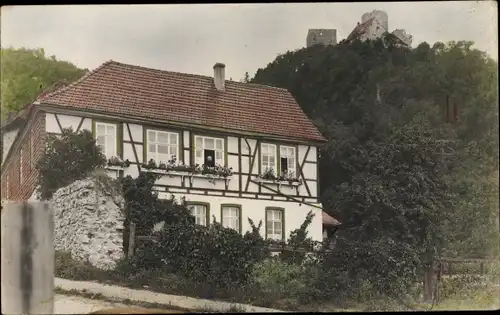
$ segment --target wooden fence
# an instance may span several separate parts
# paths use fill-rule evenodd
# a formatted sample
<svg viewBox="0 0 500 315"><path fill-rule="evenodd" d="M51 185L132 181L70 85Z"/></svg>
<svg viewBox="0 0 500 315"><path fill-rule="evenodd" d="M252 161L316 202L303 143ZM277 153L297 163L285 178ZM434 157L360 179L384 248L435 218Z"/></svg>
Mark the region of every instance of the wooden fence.
<svg viewBox="0 0 500 315"><path fill-rule="evenodd" d="M443 258L438 261L440 264L441 270L441 274L446 275L463 274L465 270L467 274L475 274L484 275L489 267L496 262L496 260L488 259L464 258L466 259L456 258ZM472 267L469 267L463 265L468 265Z"/></svg>
<svg viewBox="0 0 500 315"><path fill-rule="evenodd" d="M487 267L491 267L492 264L498 263L498 260L490 259L462 258L443 258L436 259L436 261L432 269L430 268L424 272L423 283L424 300L426 301L439 300L438 290L436 290L438 283L443 275L471 274L478 275L484 275L487 271ZM475 266L471 268L463 267L464 264ZM461 268L457 266L461 264Z"/></svg>

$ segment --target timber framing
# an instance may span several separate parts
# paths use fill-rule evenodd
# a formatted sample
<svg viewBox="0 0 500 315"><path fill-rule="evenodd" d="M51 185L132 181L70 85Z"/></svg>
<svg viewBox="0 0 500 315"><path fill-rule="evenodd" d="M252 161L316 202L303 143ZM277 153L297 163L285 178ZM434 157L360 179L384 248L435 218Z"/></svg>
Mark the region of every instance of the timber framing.
<svg viewBox="0 0 500 315"><path fill-rule="evenodd" d="M232 175L230 179L224 181L224 185L199 187L197 183L198 179L191 180L183 178L175 183L166 183L157 182L155 189L162 192L182 192L188 194L201 194L209 196L224 196L228 197L296 202L307 204L317 204L319 192L318 166L319 147L322 142L306 141L298 139L286 139L260 134L244 134L232 131L174 122L156 121L143 118L123 116L114 116L110 114L72 109L46 104L41 104L32 107L24 128L19 133L11 148L2 166L2 179L4 175L4 170L10 162L9 157L13 151L19 150L18 144L24 137L26 132L30 127L34 118L39 112L54 116L59 132L65 126L61 116L70 116L80 118L74 122L76 131L80 131L83 127L88 128L87 119L91 121L94 130L95 122L116 124L117 152L118 156L123 159L126 150L130 166L123 168L113 168L117 173L118 177L141 173L143 163L147 163L147 130L154 130L178 133L178 159L188 165L194 165L195 160L194 151L196 136L219 138L224 139L224 166L233 168ZM267 143L276 145L276 156L278 168L280 164L280 146L294 147L295 153L296 175L300 181L300 185L292 185L285 182L276 184L258 181L261 171L261 143ZM166 174L161 178L172 176ZM237 182L231 185L231 181Z"/></svg>

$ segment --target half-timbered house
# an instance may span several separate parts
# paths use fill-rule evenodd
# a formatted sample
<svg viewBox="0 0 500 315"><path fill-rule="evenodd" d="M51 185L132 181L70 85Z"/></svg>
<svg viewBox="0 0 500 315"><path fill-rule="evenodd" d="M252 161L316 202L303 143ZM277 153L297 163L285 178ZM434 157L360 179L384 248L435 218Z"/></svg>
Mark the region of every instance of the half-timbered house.
<svg viewBox="0 0 500 315"><path fill-rule="evenodd" d="M184 199L199 224L208 224L214 216L217 221L242 233L250 229L247 218L263 223L262 236L275 239L287 239L291 231L300 226L309 211L315 213L309 234L315 240L323 240L323 215L318 198L318 148L325 140L287 90L273 87L225 80L225 66L219 63L215 64L213 77L163 71L108 61L76 82L41 95L36 102L28 105L2 127L3 146L2 169L2 199L23 200L34 198L36 178L35 162L43 153L47 134L60 134L63 128L90 129L108 160L107 170L113 177L136 176L142 171L160 174L155 187L160 198Z"/></svg>

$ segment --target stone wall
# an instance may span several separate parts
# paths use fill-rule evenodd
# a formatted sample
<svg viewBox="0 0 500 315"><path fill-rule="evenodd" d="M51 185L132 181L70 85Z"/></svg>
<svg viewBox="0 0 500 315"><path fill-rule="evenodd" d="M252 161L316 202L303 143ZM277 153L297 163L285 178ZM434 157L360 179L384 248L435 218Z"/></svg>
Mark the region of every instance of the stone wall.
<svg viewBox="0 0 500 315"><path fill-rule="evenodd" d="M309 29L306 40L306 46L309 47L319 44L326 46L329 45L336 45L337 43L337 33L336 29Z"/></svg>
<svg viewBox="0 0 500 315"><path fill-rule="evenodd" d="M84 180L76 181L70 185L56 191L52 199L54 210L54 242L55 250L69 252L75 260L88 261L94 266L103 269L111 269L115 266L117 261L123 257L123 244L122 233L124 217L123 212L123 198L114 196L106 191L95 179L90 178Z"/></svg>

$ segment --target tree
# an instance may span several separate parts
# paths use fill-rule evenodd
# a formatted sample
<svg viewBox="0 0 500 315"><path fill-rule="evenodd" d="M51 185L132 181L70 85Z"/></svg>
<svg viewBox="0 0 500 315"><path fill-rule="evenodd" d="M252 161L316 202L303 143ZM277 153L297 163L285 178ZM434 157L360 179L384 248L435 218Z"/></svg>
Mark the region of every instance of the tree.
<svg viewBox="0 0 500 315"><path fill-rule="evenodd" d="M55 191L60 188L68 185L77 180L83 179L90 175L91 172L100 167L104 167L106 160L90 131L86 130L82 130L77 133L70 128L62 130L62 135L49 135L47 139L47 146L43 156L38 161L36 165L36 169L38 173L38 177L37 181L39 194L42 199L50 199Z"/></svg>
<svg viewBox="0 0 500 315"><path fill-rule="evenodd" d="M243 80L242 78L240 82L247 83L251 82L250 81L249 73L247 72L246 71Z"/></svg>
<svg viewBox="0 0 500 315"><path fill-rule="evenodd" d="M251 82L289 89L304 111L329 141L320 151L320 171L321 201L331 214L340 218L344 227L339 233L337 260L344 256L345 272L352 277L356 274L370 277L377 289L395 294L403 291L393 286L402 284L406 287L415 280L416 272L435 256L455 249L455 255L470 255L464 244L473 241L478 242L475 248L492 249L491 242L482 239L476 227L488 223L489 231L493 231L493 220L490 208L484 203L470 204L483 198L480 178L498 167L498 142L493 134L498 134L498 116L496 63L480 51L471 48L472 43L464 42L430 45L423 43L414 49L385 44L380 40L363 42L341 43L335 46L316 46L282 54L263 69L259 69ZM447 123L443 118L444 103L450 99L458 104L457 123ZM474 225L467 222L474 212L482 213ZM458 191L458 182L470 188L467 193ZM491 186L487 190L493 196L499 192ZM394 283L398 274L407 276ZM466 178L465 174L473 172L477 176Z"/></svg>
<svg viewBox="0 0 500 315"><path fill-rule="evenodd" d="M71 63L57 60L55 56L46 56L43 49L9 48L1 48L1 88L2 92L1 99L2 119L5 119L6 114L10 112L17 112L25 105L34 101L39 94L45 89L50 87L61 80L65 80L69 82L75 81L84 75L87 70L80 69Z"/></svg>

